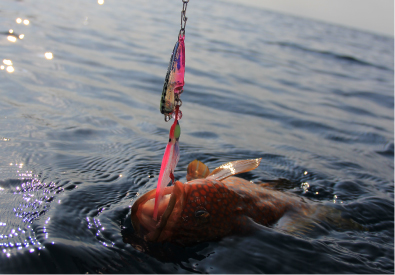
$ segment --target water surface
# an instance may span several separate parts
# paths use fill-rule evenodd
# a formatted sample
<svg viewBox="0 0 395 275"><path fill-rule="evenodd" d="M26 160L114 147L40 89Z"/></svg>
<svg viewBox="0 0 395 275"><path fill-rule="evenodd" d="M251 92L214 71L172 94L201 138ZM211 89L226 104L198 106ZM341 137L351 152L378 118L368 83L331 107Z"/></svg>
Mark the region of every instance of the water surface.
<svg viewBox="0 0 395 275"><path fill-rule="evenodd" d="M138 196L155 187L170 126L159 112L159 100L168 63L179 29L181 1L105 1L103 6L94 1L18 1L4 0L0 7L0 60L11 60L13 71L4 63L0 75L0 273L153 273L394 273L394 47L393 38L221 1L190 1L187 12L185 89L183 95L180 147L181 155L175 176L184 182L187 164L196 158L214 168L227 161L263 157L261 166L242 177L255 181L285 178L293 183L286 191L342 210L345 217L352 217L370 231L340 230L328 224L321 224L311 235L297 236L265 227L250 236L234 236L185 248L165 244L151 247L148 252L124 242L123 235L130 230L130 207ZM25 36L12 43L5 34L10 29ZM29 24L17 23L16 18L29 19ZM53 52L53 59L46 59L45 52Z"/></svg>

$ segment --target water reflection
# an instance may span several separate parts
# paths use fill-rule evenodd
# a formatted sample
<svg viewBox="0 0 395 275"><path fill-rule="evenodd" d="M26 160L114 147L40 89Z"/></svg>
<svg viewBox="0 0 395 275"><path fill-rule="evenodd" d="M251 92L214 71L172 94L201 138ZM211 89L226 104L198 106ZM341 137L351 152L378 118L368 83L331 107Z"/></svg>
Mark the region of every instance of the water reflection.
<svg viewBox="0 0 395 275"><path fill-rule="evenodd" d="M47 52L44 54L46 59L50 60L53 59L53 55L52 52Z"/></svg>
<svg viewBox="0 0 395 275"><path fill-rule="evenodd" d="M15 201L15 207L12 208L13 216L20 218L24 226L17 226L9 221L6 214L0 217L0 250L8 257L16 255L16 251L27 251L30 253L44 249L45 247L36 237L36 233L34 230L32 225L33 221L43 215L48 209L48 205L51 201L53 197L51 195L62 191L62 189L55 190L56 186L52 181L50 184L42 183L32 171L25 171L17 170L19 177L18 177L22 182L10 190L8 191L19 197L19 201ZM24 165L23 163L10 163L10 166L15 167L15 169L22 169ZM42 230L46 234L45 237L47 240L48 236L45 225ZM45 224L49 223L51 217L47 217ZM0 188L0 189L7 192L7 188ZM7 181L5 181L6 185L7 187Z"/></svg>
<svg viewBox="0 0 395 275"><path fill-rule="evenodd" d="M13 65L12 61L8 59L3 59L3 64L8 65L8 66Z"/></svg>
<svg viewBox="0 0 395 275"><path fill-rule="evenodd" d="M13 36L9 35L7 38L8 41L15 43L17 39L15 36Z"/></svg>
<svg viewBox="0 0 395 275"><path fill-rule="evenodd" d="M20 18L17 18L16 21L17 24L21 24L23 22L24 25L29 25L30 23L31 22L27 19L24 19L24 20Z"/></svg>
<svg viewBox="0 0 395 275"><path fill-rule="evenodd" d="M15 70L13 66L7 66L6 71L9 73L13 73Z"/></svg>
<svg viewBox="0 0 395 275"><path fill-rule="evenodd" d="M3 64L5 65L1 65L0 68L2 70L7 69L5 70L9 73L13 73L15 69L14 68L12 65L13 65L12 61L8 59L3 59Z"/></svg>
<svg viewBox="0 0 395 275"><path fill-rule="evenodd" d="M15 43L19 37L20 40L24 39L25 35L23 34L18 34L14 32L14 29L10 29L6 32L0 32L0 34L6 35L7 36L7 40L13 43ZM3 59L3 63L4 64L0 65L0 70L4 70L8 72L8 73L12 73L16 70L15 69L11 60L7 59ZM23 19L18 17L16 20L16 23L19 24L23 23L25 25L29 25L30 23L31 22L27 19ZM47 60L52 60L53 58L53 53L51 52L46 52L45 51L44 56ZM103 4L104 2L105 1L100 2Z"/></svg>
<svg viewBox="0 0 395 275"><path fill-rule="evenodd" d="M24 34L19 34L21 35L16 34L13 29L11 29L7 32L0 32L0 34L7 35L7 40L11 41L12 42L16 42L17 38L22 39L24 38Z"/></svg>

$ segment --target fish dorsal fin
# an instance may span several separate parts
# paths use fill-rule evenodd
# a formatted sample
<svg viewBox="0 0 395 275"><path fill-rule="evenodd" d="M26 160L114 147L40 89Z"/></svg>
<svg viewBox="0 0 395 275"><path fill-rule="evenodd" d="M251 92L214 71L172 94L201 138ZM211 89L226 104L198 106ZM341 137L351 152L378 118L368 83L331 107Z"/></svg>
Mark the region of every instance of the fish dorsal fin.
<svg viewBox="0 0 395 275"><path fill-rule="evenodd" d="M195 160L191 162L188 166L187 171L187 177L186 175L187 181L189 181L194 179L198 179L205 178L209 175L210 172L209 169L205 164L200 161L196 159Z"/></svg>
<svg viewBox="0 0 395 275"><path fill-rule="evenodd" d="M230 176L246 172L253 170L258 167L262 159L263 158L257 158L259 159L255 159L241 160L229 162L220 166L212 171L206 178L207 179L212 179L220 181Z"/></svg>

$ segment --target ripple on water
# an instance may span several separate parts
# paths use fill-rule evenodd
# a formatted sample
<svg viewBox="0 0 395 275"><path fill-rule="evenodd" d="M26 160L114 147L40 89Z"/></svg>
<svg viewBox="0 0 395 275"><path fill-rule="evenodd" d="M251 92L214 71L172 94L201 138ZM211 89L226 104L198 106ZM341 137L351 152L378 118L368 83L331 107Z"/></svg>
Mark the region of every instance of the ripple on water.
<svg viewBox="0 0 395 275"><path fill-rule="evenodd" d="M394 171L393 112L394 104L393 39L361 31L231 3L210 0L190 1L188 8L186 85L183 95L180 148L181 157L174 175L178 179L185 182L185 172L189 162L197 158L207 164L211 170L228 161L262 157L261 167L239 176L255 182L282 179L275 187L305 200L341 211L343 217L354 219L370 231L340 229L328 222L310 221L314 228L309 234L299 235L259 226L253 235L227 237L216 242L207 242L184 248L170 244L148 244L135 237L130 218L130 207L138 197L155 187L170 128L157 109L169 58L178 30L174 28L175 17L179 19L180 2L170 1L153 5L148 1L106 1L102 6L93 1L35 1L33 6L27 1L3 0L1 21L0 41L3 66L0 73L0 268L3 273L330 273L394 273ZM13 43L7 40L7 28L26 35ZM17 14L31 22L28 26L15 21ZM10 62L14 65L12 74L5 65ZM46 59L44 53L53 52L52 60Z"/></svg>

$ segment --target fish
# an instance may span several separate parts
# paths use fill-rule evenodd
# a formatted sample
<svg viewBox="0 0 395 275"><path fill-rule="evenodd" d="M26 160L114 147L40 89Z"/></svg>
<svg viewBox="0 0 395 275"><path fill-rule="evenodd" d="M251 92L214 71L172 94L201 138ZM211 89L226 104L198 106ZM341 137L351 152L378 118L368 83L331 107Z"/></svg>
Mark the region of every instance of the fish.
<svg viewBox="0 0 395 275"><path fill-rule="evenodd" d="M235 175L253 170L259 166L261 159L240 160L226 163L215 169L210 173L208 169L202 162L195 160L188 165L188 182L184 183L177 181L171 186L166 187L163 192L164 198L158 206L159 221L153 219L153 208L155 189L148 192L137 199L131 208L131 222L136 234L148 242L168 242L186 246L201 242L217 240L229 235L251 231L260 226L271 227L289 232L301 231L308 232L311 226L310 219L322 220L329 216L340 224L347 224L354 228L363 228L358 223L342 218L339 211L335 209L329 210L300 196L279 191L273 188L273 182L256 183L234 176Z"/></svg>
<svg viewBox="0 0 395 275"><path fill-rule="evenodd" d="M165 119L166 121L170 118L172 113L174 113L176 106L181 104L181 99L180 101L179 96L183 91L184 84L185 66L185 35L180 34L176 43L173 50L168 67L168 68L163 87L162 94L160 102L160 112L165 115Z"/></svg>
<svg viewBox="0 0 395 275"><path fill-rule="evenodd" d="M169 141L166 146L164 154L161 165L160 173L158 179L157 187L155 193L155 200L153 212L153 220L157 220L158 211L163 195L164 189L172 179L174 182L174 177L173 173L176 167L179 160L180 155L179 144L179 138L181 133L181 129L177 117L174 122L170 129L169 136ZM178 111L178 107L176 111Z"/></svg>

